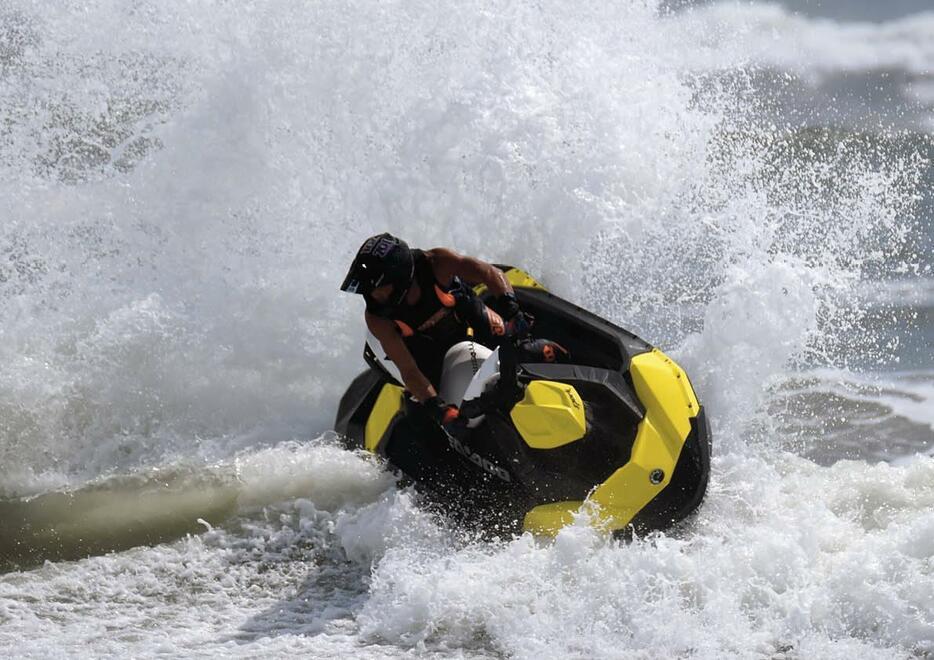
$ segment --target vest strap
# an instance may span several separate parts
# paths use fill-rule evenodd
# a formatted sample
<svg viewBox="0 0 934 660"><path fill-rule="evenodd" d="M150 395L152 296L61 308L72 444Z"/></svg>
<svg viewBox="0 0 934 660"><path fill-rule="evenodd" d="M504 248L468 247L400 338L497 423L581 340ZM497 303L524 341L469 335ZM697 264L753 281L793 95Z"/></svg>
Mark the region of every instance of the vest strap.
<svg viewBox="0 0 934 660"><path fill-rule="evenodd" d="M397 326L401 332L403 337L410 337L414 335L414 331L409 325L404 322L400 320L396 319L395 322Z"/></svg>
<svg viewBox="0 0 934 660"><path fill-rule="evenodd" d="M437 296L442 305L449 308L454 307L456 303L456 300L454 295L448 292L443 291L438 284L434 284L434 289Z"/></svg>

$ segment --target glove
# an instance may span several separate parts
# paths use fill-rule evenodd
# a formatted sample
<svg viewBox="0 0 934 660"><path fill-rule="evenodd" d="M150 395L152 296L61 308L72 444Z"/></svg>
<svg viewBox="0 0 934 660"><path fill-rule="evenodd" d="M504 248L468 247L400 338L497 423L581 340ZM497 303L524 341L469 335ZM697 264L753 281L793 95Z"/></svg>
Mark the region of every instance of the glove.
<svg viewBox="0 0 934 660"><path fill-rule="evenodd" d="M435 396L428 399L421 404L423 410L429 418L436 422L439 426L444 426L452 423L459 418L459 409L454 405L445 403L443 399L439 396Z"/></svg>
<svg viewBox="0 0 934 660"><path fill-rule="evenodd" d="M489 306L502 317L504 321L508 322L518 313L520 313L521 309L517 298L514 292L510 291L489 301Z"/></svg>
<svg viewBox="0 0 934 660"><path fill-rule="evenodd" d="M501 316L505 324L505 328L507 336L518 339L524 338L528 336L534 321L534 317L522 311L516 296L514 292L508 292L491 301L491 307Z"/></svg>
<svg viewBox="0 0 934 660"><path fill-rule="evenodd" d="M569 361L570 357L569 351L561 345L556 342L546 339L528 339L519 342L517 346L521 362L529 362L564 363Z"/></svg>
<svg viewBox="0 0 934 660"><path fill-rule="evenodd" d="M519 310L506 324L506 332L508 336L517 339L523 339L529 336L534 321L534 317Z"/></svg>

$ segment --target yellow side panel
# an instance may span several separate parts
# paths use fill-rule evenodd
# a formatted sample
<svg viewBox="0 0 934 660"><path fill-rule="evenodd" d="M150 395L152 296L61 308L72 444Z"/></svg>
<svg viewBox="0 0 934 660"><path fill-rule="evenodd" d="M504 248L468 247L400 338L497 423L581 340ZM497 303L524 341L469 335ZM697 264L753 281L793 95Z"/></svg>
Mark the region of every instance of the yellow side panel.
<svg viewBox="0 0 934 660"><path fill-rule="evenodd" d="M504 273L510 284L515 288L535 288L545 290L543 286L527 273L519 268L512 268ZM487 291L486 285L480 284L474 287L474 290L477 295L481 295Z"/></svg>
<svg viewBox="0 0 934 660"><path fill-rule="evenodd" d="M540 380L531 382L526 388L524 398L512 408L510 415L517 430L529 446L538 449L554 449L578 440L586 434L586 424L583 401L573 386L557 382Z"/></svg>
<svg viewBox="0 0 934 660"><path fill-rule="evenodd" d="M403 408L403 388L396 385L386 383L383 387L365 424L365 447L368 451L375 452L379 443L389 426L392 420Z"/></svg>
<svg viewBox="0 0 934 660"><path fill-rule="evenodd" d="M526 272L517 268L512 268L505 273L508 280L513 287L519 287L545 289L542 285Z"/></svg>
<svg viewBox="0 0 934 660"><path fill-rule="evenodd" d="M593 492L591 499L599 505L607 527L614 529L625 527L639 511L647 505L669 482L684 442L669 443L647 417L641 424L634 444L631 459Z"/></svg>
<svg viewBox="0 0 934 660"><path fill-rule="evenodd" d="M540 505L534 508L527 513L524 518L524 530L539 535L553 536L562 528L573 522L573 516L582 505L582 501L567 501Z"/></svg>
<svg viewBox="0 0 934 660"><path fill-rule="evenodd" d="M657 348L653 351L635 356L632 360L630 371L637 395L647 410L647 416L653 417L653 422L666 437L675 437L683 440L690 431L690 418L697 416L699 404L687 377L680 367Z"/></svg>
<svg viewBox="0 0 934 660"><path fill-rule="evenodd" d="M669 483L685 441L691 430L690 421L699 411L698 401L683 370L658 349L633 357L630 370L637 395L646 408L646 414L638 429L629 462L619 469L593 492L590 498L600 506L605 525L610 529L623 528Z"/></svg>

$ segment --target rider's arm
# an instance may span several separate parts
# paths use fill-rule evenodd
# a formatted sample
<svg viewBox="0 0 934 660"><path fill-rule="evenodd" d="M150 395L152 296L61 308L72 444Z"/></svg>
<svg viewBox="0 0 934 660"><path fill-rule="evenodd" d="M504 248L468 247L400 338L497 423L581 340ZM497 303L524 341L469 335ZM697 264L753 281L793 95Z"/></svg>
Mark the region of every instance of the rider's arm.
<svg viewBox="0 0 934 660"><path fill-rule="evenodd" d="M399 369L406 389L420 402L424 402L437 395L435 389L430 382L418 368L413 357L403 341L395 324L391 320L380 318L366 312L365 317L368 328L380 342L387 355Z"/></svg>
<svg viewBox="0 0 934 660"><path fill-rule="evenodd" d="M434 271L439 281L447 285L455 275L470 285L485 284L496 297L513 292L512 287L501 270L490 264L472 257L464 256L445 248L436 248L429 251Z"/></svg>

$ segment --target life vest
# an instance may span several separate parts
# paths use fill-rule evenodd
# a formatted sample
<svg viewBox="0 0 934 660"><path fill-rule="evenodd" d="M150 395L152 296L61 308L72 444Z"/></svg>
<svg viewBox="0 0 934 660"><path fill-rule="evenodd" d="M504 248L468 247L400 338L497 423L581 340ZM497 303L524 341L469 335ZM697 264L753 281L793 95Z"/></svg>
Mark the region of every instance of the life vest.
<svg viewBox="0 0 934 660"><path fill-rule="evenodd" d="M415 266L413 281L420 288L420 296L417 302L411 305L405 303L392 307L381 305L367 296L367 311L372 315L394 321L403 337L423 336L438 337L453 333L463 333L465 326L454 314L457 299L452 291L464 287L456 277L450 287L443 287L436 279L427 255L421 250L412 250Z"/></svg>

